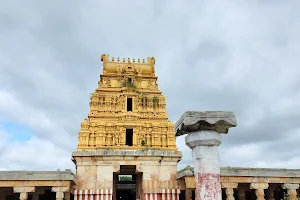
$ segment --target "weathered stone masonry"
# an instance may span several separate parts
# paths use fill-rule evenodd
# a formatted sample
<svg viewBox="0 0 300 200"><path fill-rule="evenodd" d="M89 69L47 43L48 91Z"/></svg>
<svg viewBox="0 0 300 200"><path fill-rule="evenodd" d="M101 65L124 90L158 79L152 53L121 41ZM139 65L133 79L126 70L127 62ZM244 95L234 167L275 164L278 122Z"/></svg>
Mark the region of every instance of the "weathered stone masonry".
<svg viewBox="0 0 300 200"><path fill-rule="evenodd" d="M73 193L76 183L76 179L75 175L69 170L64 171L4 171L0 172L0 200L13 199L27 200L29 197L34 200L43 199L47 199L47 193L52 193L52 199L60 200L65 199L65 200L70 199L70 193Z"/></svg>
<svg viewBox="0 0 300 200"><path fill-rule="evenodd" d="M295 199L298 191L299 194L300 174L300 169L285 169L263 168L241 168L228 167L224 168L221 168L220 180L222 188L223 194L223 199L231 200L235 199L240 200L245 200L246 195L248 199L258 199L279 200L283 198L283 193L286 192L289 196L290 199ZM178 182L180 186L179 187L184 194L185 192L185 199L193 199L191 194L195 191L196 187L196 182L194 176L194 168L188 166L182 170L178 171L177 178Z"/></svg>

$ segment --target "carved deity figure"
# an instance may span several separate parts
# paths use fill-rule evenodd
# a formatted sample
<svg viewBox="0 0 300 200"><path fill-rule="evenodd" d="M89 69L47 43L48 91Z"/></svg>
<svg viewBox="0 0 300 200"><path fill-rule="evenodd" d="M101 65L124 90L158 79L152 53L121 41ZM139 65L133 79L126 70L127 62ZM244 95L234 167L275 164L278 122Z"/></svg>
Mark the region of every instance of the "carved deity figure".
<svg viewBox="0 0 300 200"><path fill-rule="evenodd" d="M93 147L95 144L95 140L94 133L91 133L90 136L89 142L89 146Z"/></svg>
<svg viewBox="0 0 300 200"><path fill-rule="evenodd" d="M154 88L153 87L153 80L149 79L151 80L148 80L148 89Z"/></svg>
<svg viewBox="0 0 300 200"><path fill-rule="evenodd" d="M87 147L89 143L89 133L87 132L80 132L80 137L81 135L80 140L79 142L80 146L85 147Z"/></svg>
<svg viewBox="0 0 300 200"><path fill-rule="evenodd" d="M153 141L153 142L152 146L156 147L159 146L159 138L158 134L155 134L153 138L154 138Z"/></svg>
<svg viewBox="0 0 300 200"><path fill-rule="evenodd" d="M121 96L120 99L120 108L122 111L125 107L125 96Z"/></svg>
<svg viewBox="0 0 300 200"><path fill-rule="evenodd" d="M136 140L137 146L141 146L141 144L140 131L138 130L137 129L135 134L136 136Z"/></svg>
<svg viewBox="0 0 300 200"><path fill-rule="evenodd" d="M114 136L115 140L115 144L119 146L120 144L120 136L118 132L115 132Z"/></svg>
<svg viewBox="0 0 300 200"><path fill-rule="evenodd" d="M168 146L174 147L175 146L176 146L175 136L173 135L168 135Z"/></svg>
<svg viewBox="0 0 300 200"><path fill-rule="evenodd" d="M146 134L147 132L146 127L143 127L141 133L144 139L146 138Z"/></svg>
<svg viewBox="0 0 300 200"><path fill-rule="evenodd" d="M125 145L124 135L126 132L126 128L122 127L121 126L120 130L119 134L120 132L120 137L119 142L120 140L120 145Z"/></svg>
<svg viewBox="0 0 300 200"><path fill-rule="evenodd" d="M86 147L87 146L86 143L86 138L85 133L80 132L79 135L79 142L78 146L81 147Z"/></svg>
<svg viewBox="0 0 300 200"><path fill-rule="evenodd" d="M114 107L115 110L118 110L119 97L117 96L115 96Z"/></svg>
<svg viewBox="0 0 300 200"><path fill-rule="evenodd" d="M146 135L146 144L150 146L151 146L151 136L148 132Z"/></svg>
<svg viewBox="0 0 300 200"><path fill-rule="evenodd" d="M108 146L112 146L113 142L112 134L110 133L108 133L106 137L106 145Z"/></svg>
<svg viewBox="0 0 300 200"><path fill-rule="evenodd" d="M103 145L103 140L102 135L104 135L100 132L97 132L96 135L96 143L95 141L96 147L104 146Z"/></svg>
<svg viewBox="0 0 300 200"><path fill-rule="evenodd" d="M105 87L110 86L111 86L111 80L109 78L105 78L104 81L104 86L107 86Z"/></svg>
<svg viewBox="0 0 300 200"><path fill-rule="evenodd" d="M124 133L122 132L120 132L120 136L119 141L120 141L120 145L124 145L124 135L123 137Z"/></svg>
<svg viewBox="0 0 300 200"><path fill-rule="evenodd" d="M166 147L167 145L166 137L166 133L163 133L161 139L162 143L162 147Z"/></svg>
<svg viewBox="0 0 300 200"><path fill-rule="evenodd" d="M84 119L82 123L81 124L81 129L84 130L88 130L89 126L89 123L87 119Z"/></svg>

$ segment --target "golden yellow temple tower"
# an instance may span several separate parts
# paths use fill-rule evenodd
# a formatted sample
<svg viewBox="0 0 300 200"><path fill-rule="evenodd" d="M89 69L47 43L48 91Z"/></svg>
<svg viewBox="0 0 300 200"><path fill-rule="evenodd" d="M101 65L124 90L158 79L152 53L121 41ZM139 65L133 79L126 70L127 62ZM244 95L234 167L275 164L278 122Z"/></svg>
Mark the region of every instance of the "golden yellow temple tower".
<svg viewBox="0 0 300 200"><path fill-rule="evenodd" d="M152 56L146 60L130 60L109 58L108 54L104 54L100 57L103 64L103 73L100 77L97 88L90 98L90 111L87 119L83 120L79 134L77 151L72 154L73 160L76 165L77 177L77 187L75 191L75 197L81 198L88 196L88 199L139 199L153 200L164 199L174 200L178 198L179 192L176 179L177 169L177 163L181 160L182 154L177 149L173 123L169 120L165 110L166 106L165 99L158 87L155 72L155 60Z"/></svg>

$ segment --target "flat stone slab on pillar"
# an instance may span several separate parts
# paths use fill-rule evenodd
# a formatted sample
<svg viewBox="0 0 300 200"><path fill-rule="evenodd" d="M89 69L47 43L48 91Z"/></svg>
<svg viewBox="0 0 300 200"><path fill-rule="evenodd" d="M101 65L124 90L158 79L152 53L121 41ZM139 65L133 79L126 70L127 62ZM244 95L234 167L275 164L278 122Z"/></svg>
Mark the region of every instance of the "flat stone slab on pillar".
<svg viewBox="0 0 300 200"><path fill-rule="evenodd" d="M191 133L191 132L203 130L213 130L219 133L224 133L224 134L228 133L228 129L237 125L235 115L233 112L219 111L206 111L202 112L192 111L186 111L182 116L175 124L174 126L175 130L175 135L178 136Z"/></svg>

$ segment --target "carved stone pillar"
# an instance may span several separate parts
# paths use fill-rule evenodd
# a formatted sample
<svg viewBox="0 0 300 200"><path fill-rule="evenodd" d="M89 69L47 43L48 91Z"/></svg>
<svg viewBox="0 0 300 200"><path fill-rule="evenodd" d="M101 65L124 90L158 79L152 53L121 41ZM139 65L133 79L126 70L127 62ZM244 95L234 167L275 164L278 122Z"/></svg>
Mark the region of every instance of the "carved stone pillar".
<svg viewBox="0 0 300 200"><path fill-rule="evenodd" d="M36 188L35 192L33 194L32 200L39 200L39 195L44 194L44 189L40 188Z"/></svg>
<svg viewBox="0 0 300 200"><path fill-rule="evenodd" d="M255 189L255 193L257 198L257 200L265 200L264 195L265 197L264 189L268 189L269 185L268 183L251 183L250 185L250 189Z"/></svg>
<svg viewBox="0 0 300 200"><path fill-rule="evenodd" d="M52 191L55 192L56 192L56 200L63 200L64 198L64 192L69 192L70 188L68 187L52 187Z"/></svg>
<svg viewBox="0 0 300 200"><path fill-rule="evenodd" d="M239 199L237 200L245 200L245 194L246 190L245 187L238 187L238 197Z"/></svg>
<svg viewBox="0 0 300 200"><path fill-rule="evenodd" d="M221 183L222 188L226 189L225 190L226 196L226 200L235 200L234 195L234 188L237 188L238 187L238 183Z"/></svg>
<svg viewBox="0 0 300 200"><path fill-rule="evenodd" d="M192 189L186 189L185 194L185 200L192 200Z"/></svg>
<svg viewBox="0 0 300 200"><path fill-rule="evenodd" d="M14 194L15 193L20 193L20 195L19 199L22 200L27 200L28 196L28 193L33 192L35 191L35 187L24 187L20 186L18 187L13 187Z"/></svg>
<svg viewBox="0 0 300 200"><path fill-rule="evenodd" d="M269 197L269 200L275 200L274 191L275 190L271 190L267 192L269 192L268 196L269 195L268 199Z"/></svg>
<svg viewBox="0 0 300 200"><path fill-rule="evenodd" d="M194 168L194 176L196 180L196 200L206 200L208 199L221 200L222 198L220 179L220 166L218 146L221 144L221 137L220 133L227 133L229 128L236 126L236 120L233 112L191 112L189 111L184 113L180 120L175 125L175 132L177 136L188 134L185 139L186 145L192 149Z"/></svg>
<svg viewBox="0 0 300 200"><path fill-rule="evenodd" d="M70 200L70 192L65 192L64 195L64 200Z"/></svg>
<svg viewBox="0 0 300 200"><path fill-rule="evenodd" d="M287 189L287 192L289 196L289 200L297 200L297 189L299 189L299 184L283 184L282 187L283 189Z"/></svg>
<svg viewBox="0 0 300 200"><path fill-rule="evenodd" d="M274 192L276 189L276 185L269 184L269 187L267 192L268 200L275 200Z"/></svg>

